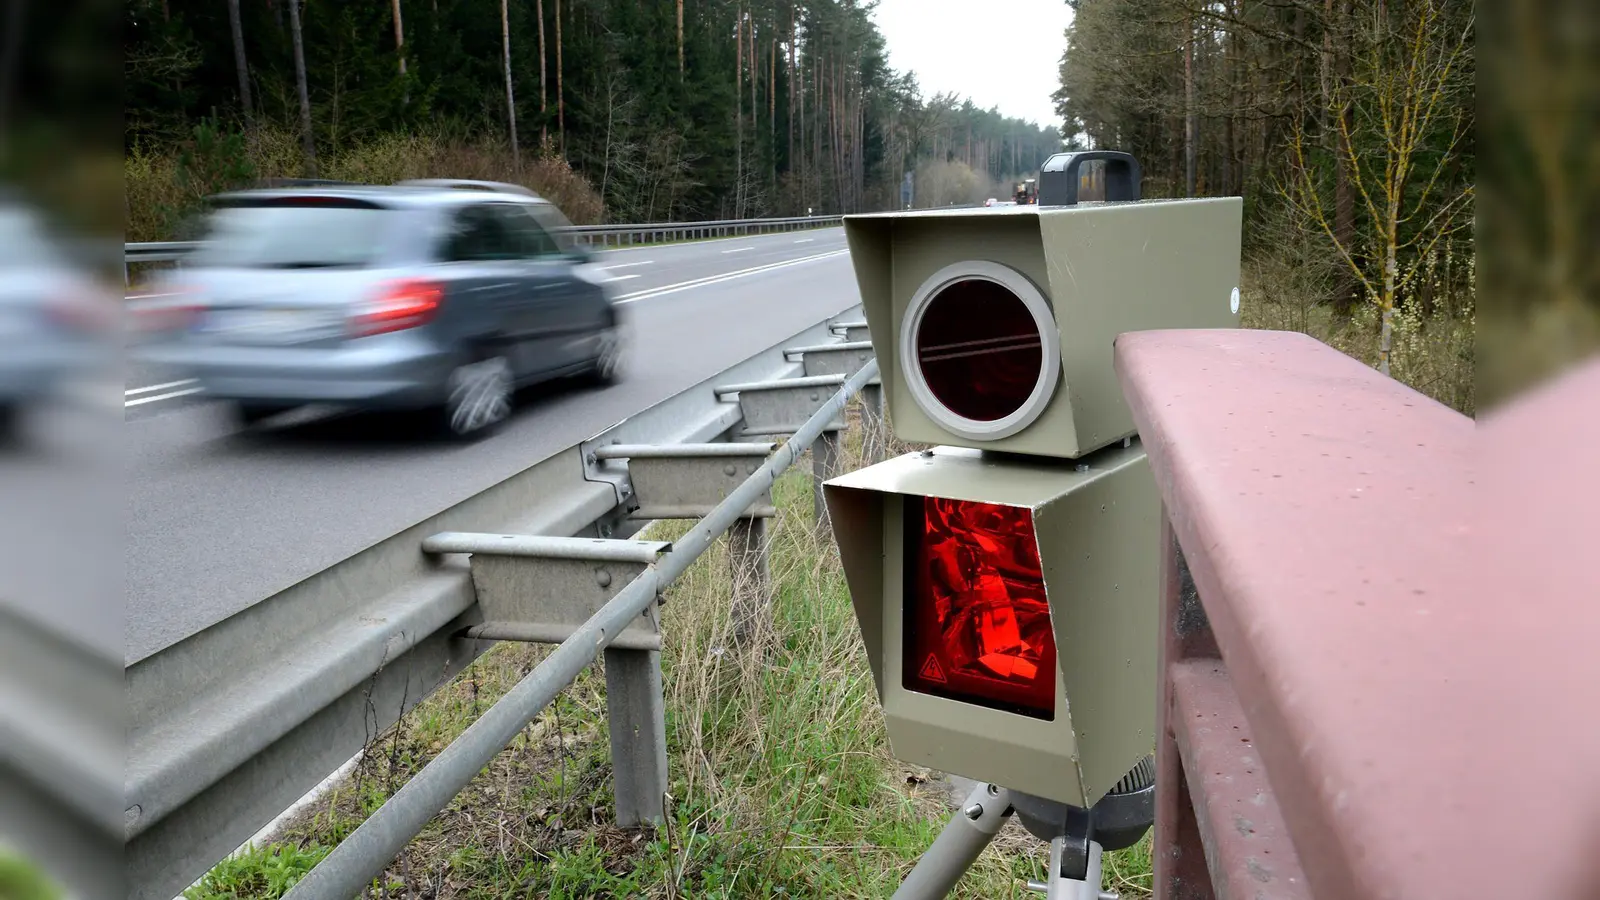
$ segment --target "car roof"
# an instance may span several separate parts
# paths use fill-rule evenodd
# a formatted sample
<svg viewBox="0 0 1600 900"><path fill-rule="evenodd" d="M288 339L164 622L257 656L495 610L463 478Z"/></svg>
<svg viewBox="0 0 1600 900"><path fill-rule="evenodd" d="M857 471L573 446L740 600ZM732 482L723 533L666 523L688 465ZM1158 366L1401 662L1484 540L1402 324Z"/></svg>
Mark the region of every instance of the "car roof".
<svg viewBox="0 0 1600 900"><path fill-rule="evenodd" d="M478 202L498 202L550 206L550 202L529 191L525 193L476 186L474 182L428 182L381 185L353 184L311 184L245 189L213 195L212 200L238 202L253 199L320 197L367 200L387 207L455 206Z"/></svg>

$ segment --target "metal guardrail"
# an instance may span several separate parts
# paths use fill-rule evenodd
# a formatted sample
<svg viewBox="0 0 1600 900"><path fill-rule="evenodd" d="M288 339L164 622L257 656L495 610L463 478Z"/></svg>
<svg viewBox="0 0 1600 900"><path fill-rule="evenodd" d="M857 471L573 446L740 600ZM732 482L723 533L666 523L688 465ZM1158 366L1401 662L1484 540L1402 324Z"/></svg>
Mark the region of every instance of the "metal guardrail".
<svg viewBox="0 0 1600 900"><path fill-rule="evenodd" d="M775 472L791 463L820 408L828 412L813 450L819 473L832 471L837 449L837 390L864 386L869 409L882 404L870 368L851 363L853 376L830 375L831 388L812 387L797 397L784 383L805 378L806 364L788 359L794 348L823 347L860 316L858 308L795 335L690 388L224 620L143 658L129 660L125 673L130 749L126 769L125 858L129 900L168 900L360 751L370 740L473 661L493 638L564 643L563 659L590 658L605 645L614 734L647 734L661 707L657 631L607 626L598 644L587 617L509 617L485 590L487 566L529 564L502 554L518 549L531 559L571 536L620 542L643 526L639 515L708 516L692 534L709 540L727 529L727 472L737 460ZM661 799L651 771L665 773L664 741L638 739L613 748L619 823L659 816ZM758 573L766 568L760 535L771 503L739 499L730 537L734 557ZM502 557L461 558L424 549L449 550L447 535L494 536ZM705 442L740 440L758 420L764 433L791 435L773 457L769 445L743 445L702 454ZM651 577L664 586L687 562L657 562ZM685 560L705 549L681 540L665 560ZM608 607L608 617L641 596L641 586ZM612 594L635 580L607 575ZM643 565L624 553L613 572ZM524 687L517 695L523 702L547 687ZM713 465L671 471L698 458ZM595 575L586 570L585 590L595 591ZM570 583L551 576L533 583ZM665 450L639 453L640 444Z"/></svg>
<svg viewBox="0 0 1600 900"><path fill-rule="evenodd" d="M1600 776L1588 762L1600 757L1600 658L1593 645L1600 628L1600 579L1587 544L1599 526L1593 447L1600 431L1600 363L1477 423L1303 334L1232 330L1126 333L1116 341L1116 367L1166 508L1153 889L1157 900L1209 900L1214 897L1600 897ZM1495 844L1490 860L1481 851L1487 822Z"/></svg>
<svg viewBox="0 0 1600 900"><path fill-rule="evenodd" d="M817 216L688 222L578 226L563 230L588 247L628 246L739 235L756 235L841 225L843 216ZM144 242L125 244L124 264L125 272L128 265L179 261L198 246L198 242Z"/></svg>
<svg viewBox="0 0 1600 900"><path fill-rule="evenodd" d="M756 504L805 449L833 428L849 399L878 373L875 359L842 384L774 453L695 526L640 572L547 657L389 799L288 892L289 900L345 900L363 889L456 794L539 713L635 620L651 613L663 591ZM641 651L651 657L630 667L643 683L621 693L638 707L626 739L634 766L618 765L618 745L613 741L613 769L617 774L617 809L634 811L639 819L661 820L666 782L665 738L658 652ZM424 541L423 550L503 554L503 542L495 535L440 535ZM613 660L607 654L608 706L620 700L609 689ZM639 759L639 743L650 745L649 758ZM610 710L616 732L616 710Z"/></svg>

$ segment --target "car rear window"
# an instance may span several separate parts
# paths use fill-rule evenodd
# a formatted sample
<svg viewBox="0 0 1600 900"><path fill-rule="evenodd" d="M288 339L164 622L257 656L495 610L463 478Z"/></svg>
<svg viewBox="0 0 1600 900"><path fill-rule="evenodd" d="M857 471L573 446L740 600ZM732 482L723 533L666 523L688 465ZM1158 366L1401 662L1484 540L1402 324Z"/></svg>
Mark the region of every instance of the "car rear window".
<svg viewBox="0 0 1600 900"><path fill-rule="evenodd" d="M311 197L223 203L210 215L202 245L186 262L203 267L254 268L338 268L361 267L373 264L382 252L394 211L368 202L343 198Z"/></svg>

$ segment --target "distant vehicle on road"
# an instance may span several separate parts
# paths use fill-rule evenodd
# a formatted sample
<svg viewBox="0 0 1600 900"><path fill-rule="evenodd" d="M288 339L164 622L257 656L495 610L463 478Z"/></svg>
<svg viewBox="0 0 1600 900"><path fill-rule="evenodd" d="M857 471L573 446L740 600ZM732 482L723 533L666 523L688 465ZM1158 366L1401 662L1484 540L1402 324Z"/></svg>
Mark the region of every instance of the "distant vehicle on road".
<svg viewBox="0 0 1600 900"><path fill-rule="evenodd" d="M451 435L470 439L487 433L510 417L516 388L570 375L607 383L620 379L625 355L625 321L606 276L566 232L570 225L554 205L519 187L481 182L419 181L390 186L315 185L241 191L212 198L203 242L157 290L181 295L188 311L186 327L145 354L150 360L180 368L196 379L206 395L228 403L246 426L298 406L320 402L362 409L423 410Z"/></svg>
<svg viewBox="0 0 1600 900"><path fill-rule="evenodd" d="M1037 202L1037 180L1029 178L1017 183L1014 193L1014 201L1016 205L1029 205Z"/></svg>
<svg viewBox="0 0 1600 900"><path fill-rule="evenodd" d="M0 437L10 432L26 407L50 398L75 376L86 373L110 348L116 322L114 305L92 278L72 263L34 208L0 197Z"/></svg>

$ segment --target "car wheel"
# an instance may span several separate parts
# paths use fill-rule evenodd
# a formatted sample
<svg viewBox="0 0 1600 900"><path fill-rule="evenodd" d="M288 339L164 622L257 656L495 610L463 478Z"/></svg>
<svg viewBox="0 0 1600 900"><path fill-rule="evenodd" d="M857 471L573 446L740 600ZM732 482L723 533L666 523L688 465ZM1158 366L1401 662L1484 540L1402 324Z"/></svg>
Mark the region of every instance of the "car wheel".
<svg viewBox="0 0 1600 900"><path fill-rule="evenodd" d="M514 382L509 363L504 357L494 356L467 363L452 370L447 381L447 398L444 409L444 424L449 433L456 438L471 439L485 435L509 418L514 394Z"/></svg>
<svg viewBox="0 0 1600 900"><path fill-rule="evenodd" d="M614 324L601 331L599 338L599 345L592 375L596 382L607 385L619 382L623 378L627 347L626 332L620 324Z"/></svg>

